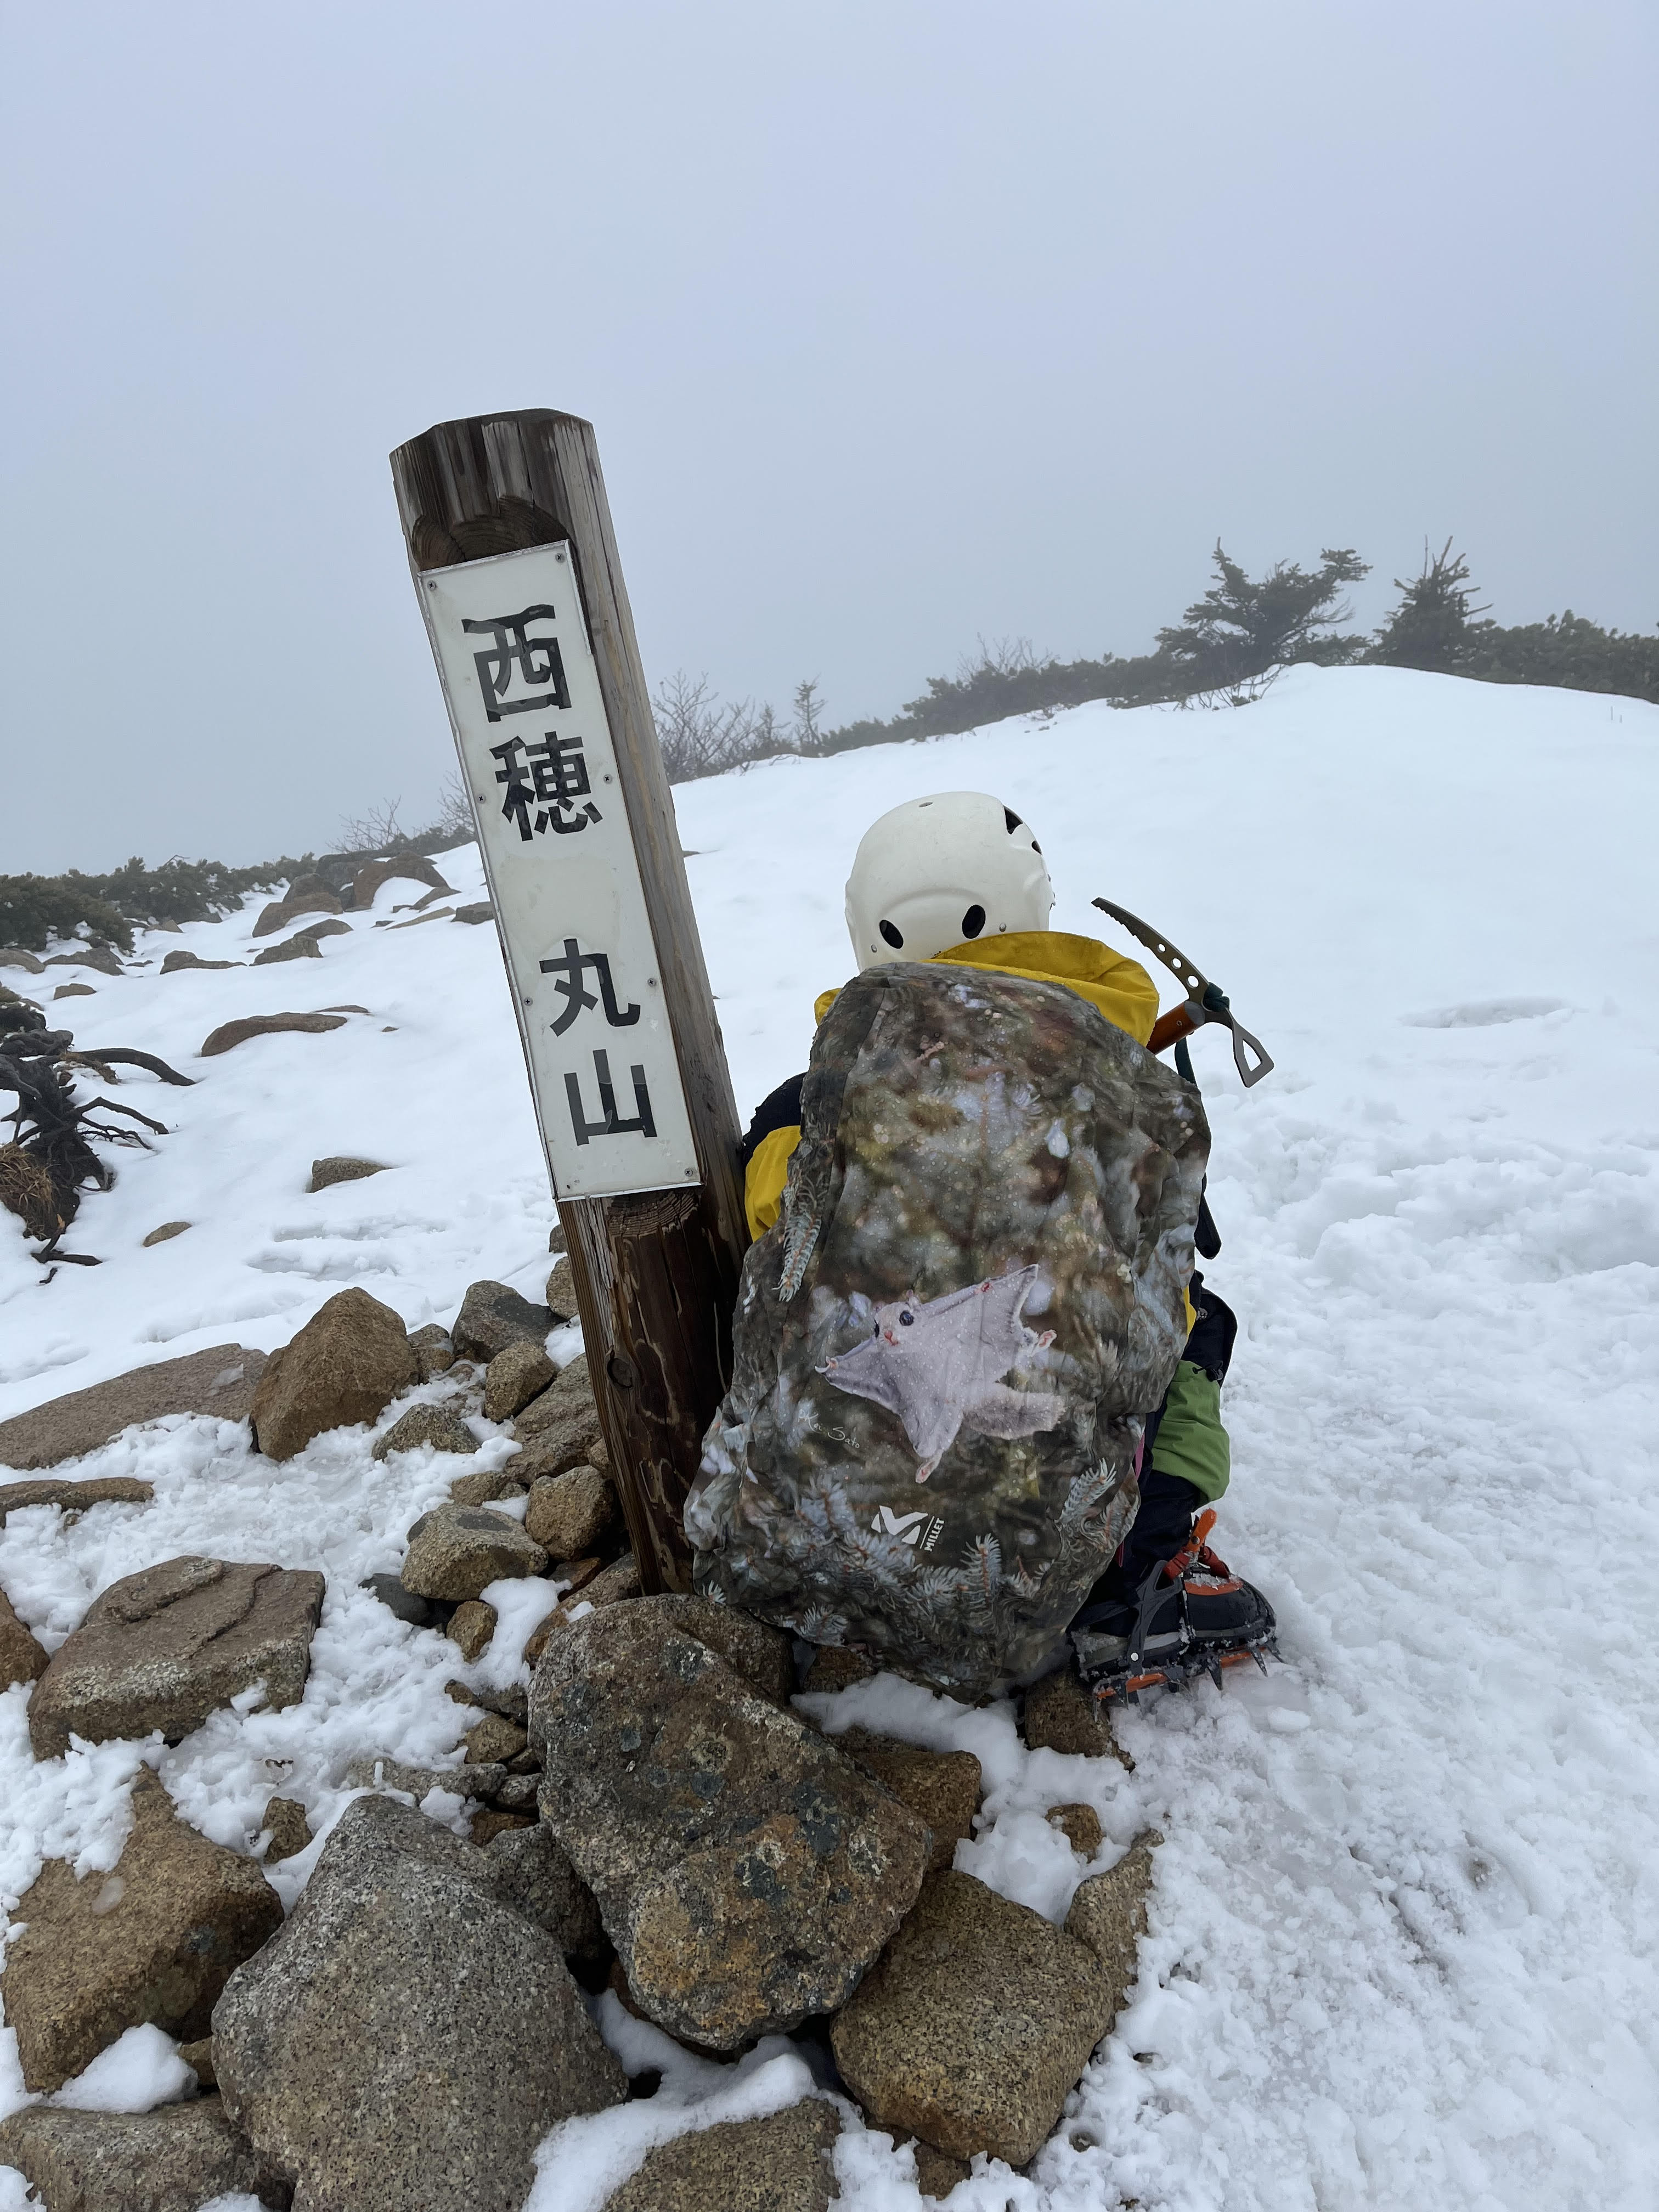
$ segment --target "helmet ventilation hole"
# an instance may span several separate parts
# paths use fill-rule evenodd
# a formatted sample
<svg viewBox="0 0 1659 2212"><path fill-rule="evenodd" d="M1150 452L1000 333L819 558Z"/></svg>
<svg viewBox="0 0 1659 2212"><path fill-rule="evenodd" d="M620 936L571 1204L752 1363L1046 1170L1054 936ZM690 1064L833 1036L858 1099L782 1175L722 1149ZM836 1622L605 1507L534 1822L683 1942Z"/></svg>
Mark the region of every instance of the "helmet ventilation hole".
<svg viewBox="0 0 1659 2212"><path fill-rule="evenodd" d="M879 933L888 945L895 949L902 949L904 940L902 933L889 920L883 918L878 923Z"/></svg>
<svg viewBox="0 0 1659 2212"><path fill-rule="evenodd" d="M969 908L963 916L962 926L964 939L976 939L984 929L987 918L985 908L976 903Z"/></svg>
<svg viewBox="0 0 1659 2212"><path fill-rule="evenodd" d="M1007 832L1011 835L1023 824L1021 817L1011 809L1005 805L1004 811Z"/></svg>

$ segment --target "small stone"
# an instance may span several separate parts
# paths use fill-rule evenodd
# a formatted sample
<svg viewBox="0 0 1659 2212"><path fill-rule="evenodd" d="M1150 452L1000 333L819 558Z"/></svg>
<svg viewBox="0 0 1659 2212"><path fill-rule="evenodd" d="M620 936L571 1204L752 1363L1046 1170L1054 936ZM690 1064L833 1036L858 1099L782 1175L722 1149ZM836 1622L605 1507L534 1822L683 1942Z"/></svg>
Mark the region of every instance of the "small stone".
<svg viewBox="0 0 1659 2212"><path fill-rule="evenodd" d="M445 1633L457 1645L464 1659L470 1663L477 1660L491 1642L499 1620L495 1607L479 1599L472 1599L458 1605L447 1626Z"/></svg>
<svg viewBox="0 0 1659 2212"><path fill-rule="evenodd" d="M476 1506L525 1498L525 1486L515 1478L511 1462L505 1468L481 1471L458 1478L450 1486L449 1499L451 1503Z"/></svg>
<svg viewBox="0 0 1659 2212"><path fill-rule="evenodd" d="M529 1735L544 1765L542 1814L595 1895L630 1989L651 2018L670 2033L724 2051L843 2004L915 1897L926 1867L927 1834L919 1820L796 1715L757 1696L736 1670L702 1643L671 1626L649 1602L610 1605L555 1637L532 1682Z"/></svg>
<svg viewBox="0 0 1659 2212"><path fill-rule="evenodd" d="M317 1436L334 1428L375 1421L395 1395L416 1382L416 1364L399 1316L389 1307L355 1286L328 1298L262 1375L251 1412L257 1448L276 1460L292 1458Z"/></svg>
<svg viewBox="0 0 1659 2212"><path fill-rule="evenodd" d="M177 1220L164 1224L146 1235L142 1241L142 1246L147 1249L171 1240L187 1231L192 1224L187 1221Z"/></svg>
<svg viewBox="0 0 1659 2212"><path fill-rule="evenodd" d="M842 2125L840 2115L828 2101L813 2098L762 2118L720 2123L677 2137L649 2152L641 2165L605 2201L605 2212L822 2212L840 2197L831 2154Z"/></svg>
<svg viewBox="0 0 1659 2212"><path fill-rule="evenodd" d="M230 1343L136 1369L105 1382L59 1396L0 1424L0 1464L21 1469L44 1468L97 1449L131 1425L179 1413L199 1413L232 1421L246 1418L267 1360L264 1353Z"/></svg>
<svg viewBox="0 0 1659 2212"><path fill-rule="evenodd" d="M457 1354L490 1362L510 1344L526 1340L543 1349L547 1333L565 1318L544 1306L535 1306L506 1285L486 1279L470 1285L450 1334Z"/></svg>
<svg viewBox="0 0 1659 2212"><path fill-rule="evenodd" d="M95 987L78 982L70 982L56 987L52 994L54 1000L85 995L95 995Z"/></svg>
<svg viewBox="0 0 1659 2212"><path fill-rule="evenodd" d="M470 1684L453 1678L445 1683L445 1695L456 1704L477 1710L496 1711L527 1727L527 1690L515 1682L502 1688Z"/></svg>
<svg viewBox="0 0 1659 2212"><path fill-rule="evenodd" d="M261 1829L270 1831L270 1838L263 1863L268 1866L300 1854L313 1841L305 1807L296 1801L275 1795L267 1802L261 1822Z"/></svg>
<svg viewBox="0 0 1659 2212"><path fill-rule="evenodd" d="M526 1773L510 1773L501 1787L492 1796L491 1802L499 1810L525 1813L533 1820L538 1816L541 1777L539 1768L533 1768Z"/></svg>
<svg viewBox="0 0 1659 2212"><path fill-rule="evenodd" d="M342 1786L349 1790L369 1790L399 1792L412 1797L418 1806L434 1789L462 1800L490 1798L507 1779L505 1769L499 1765L439 1768L411 1764L384 1755L358 1757L347 1764Z"/></svg>
<svg viewBox="0 0 1659 2212"><path fill-rule="evenodd" d="M497 1763L503 1764L526 1750L528 1739L526 1729L504 1717L492 1713L465 1734L465 1763L471 1765Z"/></svg>
<svg viewBox="0 0 1659 2212"><path fill-rule="evenodd" d="M1063 1668L1034 1685L1025 1692L1023 1731L1029 1749L1049 1748L1069 1755L1111 1756L1132 1771L1133 1761L1117 1744L1104 1711L1070 1668Z"/></svg>
<svg viewBox="0 0 1659 2212"><path fill-rule="evenodd" d="M476 1846L484 1848L502 1833L527 1829L538 1825L532 1814L503 1810L495 1807L485 1807L472 1814L469 1828L470 1841Z"/></svg>
<svg viewBox="0 0 1659 2212"><path fill-rule="evenodd" d="M844 1647L818 1647L810 1663L802 1686L804 1693L833 1695L859 1682L872 1678L879 1670L875 1662L860 1650Z"/></svg>
<svg viewBox="0 0 1659 2212"><path fill-rule="evenodd" d="M525 1522L527 1532L555 1558L585 1556L617 1516L617 1498L608 1478L589 1464L580 1464L558 1475L539 1477L531 1486Z"/></svg>
<svg viewBox="0 0 1659 2212"><path fill-rule="evenodd" d="M232 1970L258 1949L282 1923L282 1905L254 1861L213 1843L176 1817L168 1792L149 1768L143 1768L131 1792L132 1826L114 1870L76 1878L69 1862L48 1859L12 1917L22 1929L7 1951L4 1990L7 2021L15 2030L25 2086L34 2091L54 2092L130 2027L150 2022L183 2040L205 2034L213 2005Z"/></svg>
<svg viewBox="0 0 1659 2212"><path fill-rule="evenodd" d="M422 1596L454 1601L478 1597L484 1588L497 1579L542 1574L549 1564L548 1555L513 1518L485 1509L445 1504L420 1517L409 1531L409 1547L401 1571L404 1587Z"/></svg>
<svg viewBox="0 0 1659 2212"><path fill-rule="evenodd" d="M566 1958L589 1963L602 1960L609 1949L596 1901L546 1824L538 1822L532 1828L502 1831L486 1847L487 1870L495 1887L514 1907L554 1937Z"/></svg>
<svg viewBox="0 0 1659 2212"><path fill-rule="evenodd" d="M566 1231L562 1222L556 1220L550 1229L548 1241L548 1249L550 1254L565 1255L568 1251L568 1240Z"/></svg>
<svg viewBox="0 0 1659 2212"><path fill-rule="evenodd" d="M173 1745L201 1726L210 1713L258 1683L264 1684L263 1705L276 1710L298 1703L302 1696L325 1583L321 1573L185 1556L121 1578L99 1595L80 1625L54 1654L31 1696L27 1724L37 1759L57 1758L68 1749L71 1734L88 1742L145 1736L155 1729Z"/></svg>
<svg viewBox="0 0 1659 2212"><path fill-rule="evenodd" d="M207 2092L216 2088L216 2076L212 2060L211 2038L210 2034L191 2042L180 2044L179 2054L180 2058L196 2075L198 2090Z"/></svg>
<svg viewBox="0 0 1659 2212"><path fill-rule="evenodd" d="M359 1586L368 1590L398 1619L415 1627L437 1626L442 1622L443 1608L405 1589L398 1576L382 1572L365 1577Z"/></svg>
<svg viewBox="0 0 1659 2212"><path fill-rule="evenodd" d="M575 1301L573 1279L567 1261L562 1255L546 1278L545 1301L550 1310L562 1304L574 1304Z"/></svg>
<svg viewBox="0 0 1659 2212"><path fill-rule="evenodd" d="M832 2025L830 2044L842 2075L875 2127L904 2129L958 2159L982 2152L1022 2167L1046 2142L1114 2011L1106 1978L1092 1952L1029 1908L1005 1899L970 1876L948 1870L932 1877L913 1912Z"/></svg>
<svg viewBox="0 0 1659 2212"><path fill-rule="evenodd" d="M552 1383L520 1413L513 1425L512 1435L526 1445L533 1440L541 1447L536 1473L561 1473L580 1463L598 1464L595 1449L602 1441L601 1423L590 1379L586 1358L584 1355L563 1368Z"/></svg>
<svg viewBox="0 0 1659 2212"><path fill-rule="evenodd" d="M363 1179L385 1171L385 1164L349 1156L329 1156L313 1160L307 1192L314 1194L337 1184Z"/></svg>
<svg viewBox="0 0 1659 2212"><path fill-rule="evenodd" d="M301 958L322 958L321 947L313 938L306 935L296 935L256 954L252 963L254 966L277 963Z"/></svg>
<svg viewBox="0 0 1659 2212"><path fill-rule="evenodd" d="M937 2202L946 2198L957 2185L970 2177L972 2168L969 2160L950 2155L918 2139L911 2146L916 2170L918 2194Z"/></svg>
<svg viewBox="0 0 1659 2212"><path fill-rule="evenodd" d="M488 922L495 917L493 905L487 900L458 907L454 911L453 918L456 922L474 925Z"/></svg>
<svg viewBox="0 0 1659 2212"><path fill-rule="evenodd" d="M4 1591L0 1591L0 1689L40 1679L49 1663L47 1653L16 1613Z"/></svg>
<svg viewBox="0 0 1659 2212"><path fill-rule="evenodd" d="M255 1037L284 1033L323 1034L346 1025L343 1014L286 1012L262 1017L242 1017L222 1024L210 1033L200 1049L200 1057L216 1057Z"/></svg>
<svg viewBox="0 0 1659 2212"><path fill-rule="evenodd" d="M252 2197L273 2212L288 2212L293 2191L280 2169L255 2152L233 2126L215 2094L141 2113L129 2114L33 2106L15 2113L0 2126L0 2165L16 2167L31 2185L43 2212L190 2212L210 2201Z"/></svg>
<svg viewBox="0 0 1659 2212"><path fill-rule="evenodd" d="M349 1807L324 1847L303 1897L270 1943L231 1978L214 2012L215 2059L228 2110L254 2142L295 2179L301 2204L364 2211L517 2212L533 2185L535 2147L564 2119L623 2102L626 2079L592 2023L556 1940L495 1888L489 1856L393 1799L366 1796Z"/></svg>
<svg viewBox="0 0 1659 2212"><path fill-rule="evenodd" d="M541 1344L530 1340L518 1340L509 1344L489 1361L485 1377L484 1413L491 1421L507 1422L555 1379L557 1370Z"/></svg>
<svg viewBox="0 0 1659 2212"><path fill-rule="evenodd" d="M475 1455L479 1448L477 1438L456 1413L446 1407L420 1404L407 1410L374 1444L372 1457L380 1462L395 1454L422 1449L459 1455Z"/></svg>
<svg viewBox="0 0 1659 2212"><path fill-rule="evenodd" d="M928 1870L934 1873L952 1864L957 1843L971 1838L973 1819L980 1801L982 1778L980 1759L966 1752L936 1753L854 1727L831 1740L890 1790L926 1824L933 1836Z"/></svg>
<svg viewBox="0 0 1659 2212"><path fill-rule="evenodd" d="M1094 1808L1085 1803L1075 1802L1052 1807L1045 1815L1048 1822L1066 1835L1073 1850L1087 1859L1100 1849L1104 1838L1102 1823Z"/></svg>
<svg viewBox="0 0 1659 2212"><path fill-rule="evenodd" d="M409 1343L416 1356L420 1379L426 1382L452 1367L455 1359L454 1349L448 1332L437 1324L428 1324L409 1334Z"/></svg>
<svg viewBox="0 0 1659 2212"><path fill-rule="evenodd" d="M1083 1944L1097 1960L1109 1986L1113 2015L1121 2008L1139 1975L1138 1945L1147 1927L1146 1903L1154 1873L1152 1852L1163 1839L1157 1831L1146 1831L1113 1868L1079 1884L1065 1925L1066 1934Z"/></svg>

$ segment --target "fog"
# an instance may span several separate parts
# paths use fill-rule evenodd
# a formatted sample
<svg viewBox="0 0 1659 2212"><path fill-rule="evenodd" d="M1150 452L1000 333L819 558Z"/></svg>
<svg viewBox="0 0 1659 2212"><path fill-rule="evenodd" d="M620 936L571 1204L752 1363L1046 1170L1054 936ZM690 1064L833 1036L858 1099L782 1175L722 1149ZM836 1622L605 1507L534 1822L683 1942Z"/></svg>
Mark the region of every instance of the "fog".
<svg viewBox="0 0 1659 2212"><path fill-rule="evenodd" d="M398 797L410 826L433 811L451 744L401 546L386 453L438 419L550 404L595 422L647 673L706 672L724 694L775 701L815 676L831 723L896 708L984 639L1022 636L1059 655L1139 651L1202 589L1216 538L1250 567L1352 544L1375 565L1354 605L1369 627L1431 542L1455 534L1498 619L1524 622L1566 606L1627 629L1656 623L1656 16L1621 0L1111 4L629 4L114 6L5 10L0 88L6 404L0 870L106 867L136 852L251 859L333 844L343 817Z"/></svg>

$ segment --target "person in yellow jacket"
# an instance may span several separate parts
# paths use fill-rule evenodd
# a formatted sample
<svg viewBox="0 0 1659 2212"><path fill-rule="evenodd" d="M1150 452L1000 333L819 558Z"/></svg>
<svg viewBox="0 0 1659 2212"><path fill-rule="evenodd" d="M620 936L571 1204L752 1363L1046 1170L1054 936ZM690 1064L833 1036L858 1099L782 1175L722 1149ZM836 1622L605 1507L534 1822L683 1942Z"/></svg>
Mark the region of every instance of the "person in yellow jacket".
<svg viewBox="0 0 1659 2212"><path fill-rule="evenodd" d="M861 840L847 887L847 924L860 969L901 958L981 968L1060 985L1084 998L1108 1020L1145 1047L1158 1016L1158 989L1142 966L1094 939L1049 929L1053 889L1036 837L1013 810L986 793L946 793L909 802L880 817ZM1074 1623L1106 1647L1120 1640L1155 1661L1159 1644L1174 1637L1172 1607L1183 1601L1195 1633L1224 1645L1235 1625L1242 1642L1267 1604L1209 1553L1192 1551L1194 1516L1223 1495L1230 1479L1230 1443L1220 1415L1220 1394L1237 1333L1237 1318L1195 1272L1187 1295L1188 1341L1163 1404L1147 1421L1138 1515L1118 1559ZM758 1107L740 1149L749 1230L757 1238L775 1222L800 1127L803 1073L778 1086ZM1205 1204L1197 1240L1206 1256L1220 1249ZM837 994L829 989L815 1001L820 1024ZM1182 1589L1180 1568L1201 1565Z"/></svg>

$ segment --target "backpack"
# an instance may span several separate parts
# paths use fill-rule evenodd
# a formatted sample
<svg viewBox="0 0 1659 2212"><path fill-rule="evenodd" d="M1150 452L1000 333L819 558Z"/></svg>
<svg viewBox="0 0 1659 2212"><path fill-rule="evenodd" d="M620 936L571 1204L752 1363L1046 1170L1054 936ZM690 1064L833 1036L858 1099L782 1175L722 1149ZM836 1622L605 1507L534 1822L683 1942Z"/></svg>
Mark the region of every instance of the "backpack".
<svg viewBox="0 0 1659 2212"><path fill-rule="evenodd" d="M1199 1094L1063 985L957 966L896 963L860 973L840 993L817 1033L802 1095L801 1133L777 1222L746 1254L735 1316L732 1382L710 1427L684 1516L698 1592L747 1609L817 1644L854 1644L939 1688L971 1695L1033 1671L1062 1634L1133 1521L1141 1430L1167 1390L1187 1335L1184 1304L1209 1138Z"/></svg>

